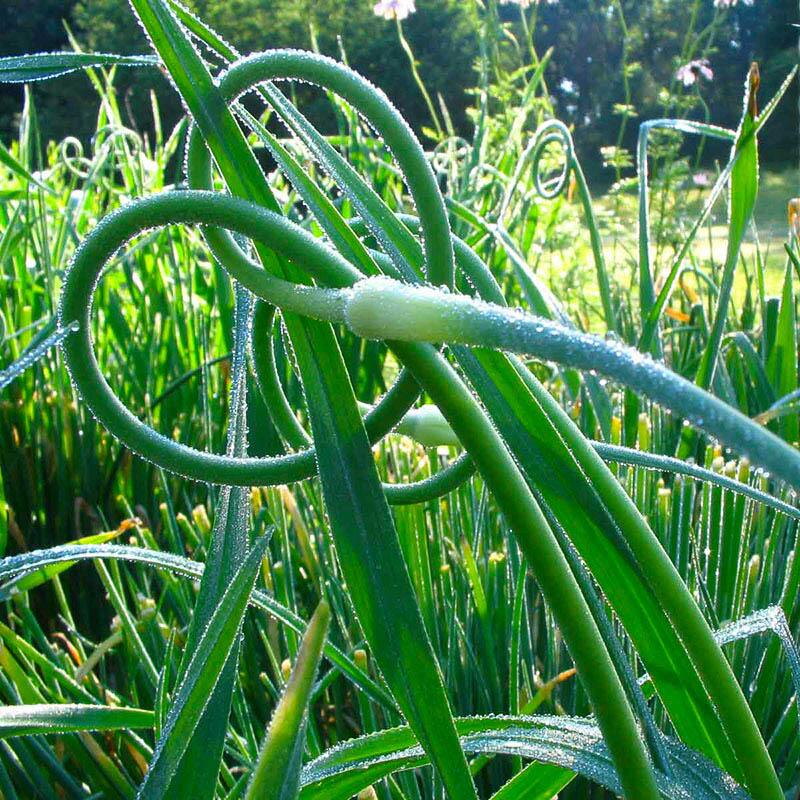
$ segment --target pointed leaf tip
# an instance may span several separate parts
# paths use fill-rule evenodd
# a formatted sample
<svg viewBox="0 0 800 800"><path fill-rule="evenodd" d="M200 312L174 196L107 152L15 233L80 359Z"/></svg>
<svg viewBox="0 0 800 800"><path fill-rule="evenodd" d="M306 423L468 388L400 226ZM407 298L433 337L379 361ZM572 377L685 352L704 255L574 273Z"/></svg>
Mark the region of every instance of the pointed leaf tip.
<svg viewBox="0 0 800 800"><path fill-rule="evenodd" d="M298 795L308 709L314 680L321 657L331 616L329 605L323 599L319 604L305 632L297 659L287 683L285 691L273 715L255 767L245 800L294 800Z"/></svg>

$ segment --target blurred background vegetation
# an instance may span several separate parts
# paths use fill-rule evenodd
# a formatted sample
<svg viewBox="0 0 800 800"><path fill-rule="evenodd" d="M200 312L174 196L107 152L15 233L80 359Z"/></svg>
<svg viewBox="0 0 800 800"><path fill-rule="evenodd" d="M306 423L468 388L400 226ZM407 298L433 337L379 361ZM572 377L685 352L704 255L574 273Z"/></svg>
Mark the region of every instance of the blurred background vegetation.
<svg viewBox="0 0 800 800"><path fill-rule="evenodd" d="M618 141L621 114L630 114L621 144L631 150L638 130L634 119L680 114L702 118L707 114L718 124L735 125L740 115L742 79L751 60L760 61L764 96L769 96L797 58L796 0L758 0L750 5L740 1L723 16L713 3L702 3L694 31L709 31L707 48L701 35L700 51L688 52L684 36L692 4L678 0L563 0L559 3L540 3L534 38L540 55L554 48L545 76L558 116L575 127L575 138L587 172L595 181L614 180L614 171L604 167L599 148ZM426 106L410 72L408 60L398 40L395 23L375 16L371 0L190 0L186 3L245 53L274 47L315 47L334 57L342 57L386 92L419 133L430 121ZM126 0L5 0L0 6L0 55L69 48L68 29L82 47L96 51L130 53L147 52L147 44L128 11ZM471 129L469 113L478 79L479 41L475 0L419 0L416 12L403 23L431 96L441 95L457 132L467 136ZM56 139L75 134L87 139L95 129L97 102L88 92L87 78L81 74L35 89L44 137ZM161 76L143 69L119 73L117 80L130 126L140 129L150 117L150 89L156 90L166 124L178 119L178 100ZM526 45L517 4L507 3L494 6L504 26L494 54L504 68L514 67ZM797 162L796 124L769 127L763 138L762 159L775 169ZM0 88L0 138L15 138L18 114L22 106L22 87ZM688 89L676 85L675 71L691 57L707 57L715 77ZM503 85L492 85L495 103L503 104ZM708 162L724 154L709 146L704 156Z"/></svg>

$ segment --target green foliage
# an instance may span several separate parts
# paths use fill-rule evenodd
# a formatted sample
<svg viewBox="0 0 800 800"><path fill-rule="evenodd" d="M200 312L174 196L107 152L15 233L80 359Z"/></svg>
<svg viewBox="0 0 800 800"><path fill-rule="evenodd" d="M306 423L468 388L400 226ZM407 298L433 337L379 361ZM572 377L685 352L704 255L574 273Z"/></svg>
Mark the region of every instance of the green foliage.
<svg viewBox="0 0 800 800"><path fill-rule="evenodd" d="M6 796L131 796L348 798L359 792L378 799L586 797L588 783L631 798L779 798L798 789L799 602L797 400L796 236L790 232L779 297L768 296L764 259L744 246L758 189L757 136L796 77L792 71L758 116L750 99L740 131L669 117L641 127L638 208L625 196L626 138L639 69L629 62L642 43L627 4L615 3L605 25L622 29L624 99L613 157L617 186L601 204L594 203L569 130L556 121L527 132L550 111L546 55L539 59L531 33L535 10L512 25L508 6L462 8L481 44L472 141L432 130L429 153L385 96L348 67L319 55L277 50L241 59L210 26L170 0L132 0L143 27L187 114L170 132L154 96L148 137L126 128L108 61L93 54L6 61L7 77L42 68L55 75L82 60L101 105L91 150L75 139L44 147L33 96L27 91L19 139L2 151L0 259L2 474L11 555L0 560L0 696L8 708L0 751L0 789ZM673 191L690 173L679 147L686 133L735 143L700 213ZM722 271L698 252L698 234L729 184L728 258ZM544 246L593 259L574 297L566 280L543 269ZM245 8L208 6L208 20L245 25ZM683 50L688 59L706 34L690 33L704 19L696 5ZM430 72L422 68L411 86L423 104ZM315 107L302 107L308 92L286 81L317 83ZM708 29L709 44L731 19L715 12ZM623 230L639 218L639 264L635 240ZM557 9L541 7L543 31Z"/></svg>

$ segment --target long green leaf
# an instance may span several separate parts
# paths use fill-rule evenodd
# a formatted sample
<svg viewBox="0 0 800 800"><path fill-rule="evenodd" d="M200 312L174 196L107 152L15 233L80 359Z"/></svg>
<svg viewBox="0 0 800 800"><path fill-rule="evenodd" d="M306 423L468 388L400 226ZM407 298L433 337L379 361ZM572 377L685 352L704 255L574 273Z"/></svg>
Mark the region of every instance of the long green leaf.
<svg viewBox="0 0 800 800"><path fill-rule="evenodd" d="M432 755L433 760L454 796L470 797L474 791L452 724L444 690L416 603L396 539L396 534L379 482L375 496L369 483L355 491L347 470L354 465L361 480L378 477L367 439L342 443L342 432L335 425L317 439L317 452L323 486L350 486L345 505L331 499L329 490L325 496L337 545L341 542L350 555L346 558L339 553L342 564L360 572L372 590L360 595L348 579L349 586L369 639L379 660L391 651L374 645L387 635L387 625L409 624L412 635L413 660L404 654L399 662L382 663L384 674L399 703ZM249 148L219 93L168 9L156 0L133 0L148 29L159 36L160 51L210 147L232 191L274 206L269 190ZM284 318L293 342L306 392L331 382L337 387L332 396L350 417L344 430L364 431L331 327L302 321L289 315ZM375 573L376 568L384 573L393 571L397 577L398 603L402 597L403 615L382 616L380 626L367 624L378 611L387 590ZM377 532L353 526L353 520L370 520L385 540L386 548L367 559L362 550L343 540L356 532L370 543ZM371 472L363 473L364 455L369 462ZM319 452L329 453L332 460L328 463ZM355 456L360 462L351 463L349 459ZM315 408L311 402L313 427ZM352 409L345 401L352 397ZM377 499L384 507L374 507ZM393 642L402 637L387 637Z"/></svg>
<svg viewBox="0 0 800 800"><path fill-rule="evenodd" d="M787 262L774 343L767 359L766 368L776 396L781 397L791 396L798 388L798 338L792 265ZM787 441L792 443L797 442L800 435L800 426L797 415L787 415L779 424L781 436Z"/></svg>
<svg viewBox="0 0 800 800"><path fill-rule="evenodd" d="M54 577L69 569L76 562L67 562L47 566L34 572L29 573L17 580L5 584L0 587L0 600L4 600L14 595L26 592L49 581ZM85 537L69 542L64 546L76 546L107 543L120 535L121 531L112 531Z"/></svg>
<svg viewBox="0 0 800 800"><path fill-rule="evenodd" d="M29 704L24 705L0 707L0 738L31 735L64 733L84 731L110 731L124 729L152 728L154 719L152 711L141 709L94 705L64 704Z"/></svg>
<svg viewBox="0 0 800 800"><path fill-rule="evenodd" d="M586 720L573 717L480 717L457 719L456 724L464 749L471 754L504 753L523 756L541 763L576 771L618 795L622 790L609 753L596 726ZM408 728L396 728L349 741L328 751L303 769L300 800L346 800L394 771L421 767L427 762ZM671 778L659 774L657 779L661 797L679 799L690 797L694 800L746 800L748 795L715 766L673 739L666 739L666 745L674 773ZM536 786L537 776L532 771L525 780ZM551 777L557 790L559 780L566 781L565 775Z"/></svg>
<svg viewBox="0 0 800 800"><path fill-rule="evenodd" d="M695 379L696 384L704 389L711 385L716 367L733 287L734 274L744 236L754 210L758 186L758 154L756 133L757 95L760 79L757 65L753 63L746 85L743 116L737 134L734 150L737 157L731 173L728 210L728 241L726 257L713 324Z"/></svg>
<svg viewBox="0 0 800 800"><path fill-rule="evenodd" d="M309 702L313 686L313 682L321 657L330 618L330 608L323 601L318 607L307 628L294 666L284 693L274 713L249 784L245 800L295 800L299 790L299 780Z"/></svg>
<svg viewBox="0 0 800 800"><path fill-rule="evenodd" d="M187 637L183 668L188 670L188 662L236 571L244 562L248 550L249 492L243 487L222 487L215 511L215 518L207 560ZM185 797L208 797L217 779L228 722L238 659L238 641L233 647L201 719L192 737L174 777L175 783ZM247 450L246 397L247 352L249 336L249 320L252 298L244 288L237 284L234 329L228 454L244 458ZM268 540L271 533L270 528L264 537Z"/></svg>
<svg viewBox="0 0 800 800"><path fill-rule="evenodd" d="M638 515L630 514L626 521L610 512L608 488L613 476L596 460L593 465L580 460L581 450L575 448L581 436L565 415L558 415L554 403L546 404L545 391L530 374L520 373L503 354L483 349L473 350L455 348L457 358L492 415L494 421L535 486L568 535L611 604L645 664L653 664L656 687L678 733L685 742L733 768L736 763L711 702L671 622L652 591L646 577L631 558L629 536L647 536L655 548L659 547L650 531ZM607 479L598 485L588 478L592 467L596 478Z"/></svg>
<svg viewBox="0 0 800 800"><path fill-rule="evenodd" d="M233 575L229 585L196 645L185 671L185 676L177 689L150 767L137 796L143 800L173 796L192 797L175 780L184 762L184 757L198 724L207 708L220 674L228 661L240 633L243 618L268 541L268 537L262 537L254 545L246 559ZM214 763L214 776L218 769L218 763Z"/></svg>
<svg viewBox="0 0 800 800"><path fill-rule="evenodd" d="M554 765L533 762L525 767L492 796L490 800L551 800L575 778L575 773L568 769Z"/></svg>
<svg viewBox="0 0 800 800"><path fill-rule="evenodd" d="M24 83L58 77L79 70L107 66L129 66L133 67L146 66L150 67L158 65L158 59L151 55L143 55L127 56L111 54L62 52L56 52L0 58L0 83Z"/></svg>
<svg viewBox="0 0 800 800"><path fill-rule="evenodd" d="M320 475L338 559L362 627L374 656L406 717L437 768L451 796L465 798L476 796L457 737L443 683L405 564L392 517L381 486L367 436L340 353L329 327L311 322L305 326L306 336L293 335L294 350L302 369L302 376L317 452Z"/></svg>
<svg viewBox="0 0 800 800"><path fill-rule="evenodd" d="M173 14L162 0L133 0L132 6L194 119L214 152L217 161L233 193L259 200L274 209L278 208L256 161L204 63ZM185 750L181 768L173 775L184 792L191 790L193 797L204 798L212 796L221 753L236 666L236 656L234 652L225 667L224 676L215 690L214 702L209 704L207 714L197 731L191 731L193 737L191 747ZM202 628L219 597L246 549L246 541L241 532L247 514L248 493L243 489L223 489L220 501L220 516L225 518L215 536L210 565L214 569L203 576L206 588L198 599L199 609L192 627L193 636ZM228 440L231 451L243 456L246 443L244 380L246 342L244 325L239 325L242 359L239 363L240 385L234 396L238 402L232 403L233 437ZM206 737L212 742L218 756L208 758ZM240 532L232 537L226 535L229 527Z"/></svg>

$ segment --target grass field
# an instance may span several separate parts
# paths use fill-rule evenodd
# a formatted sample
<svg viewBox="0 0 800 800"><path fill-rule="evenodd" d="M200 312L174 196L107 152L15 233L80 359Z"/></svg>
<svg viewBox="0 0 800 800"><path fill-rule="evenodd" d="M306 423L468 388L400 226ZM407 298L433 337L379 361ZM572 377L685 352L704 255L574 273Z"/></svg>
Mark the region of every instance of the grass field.
<svg viewBox="0 0 800 800"><path fill-rule="evenodd" d="M782 291L787 261L784 245L788 231L788 203L799 192L797 168L789 168L782 171L762 171L754 214L754 227L750 228L741 248L741 264L734 281L734 301L740 305L744 300L748 284L755 280L755 264L759 254L763 262L766 293L778 297ZM580 298L585 298L595 310L588 319L593 330L602 331L604 322L598 312L600 307L598 289L593 277L592 253L588 234L580 228L580 209L576 207L572 215L567 210L563 224L548 241L546 237L533 252L532 259L546 282L559 290L559 296L578 305ZM622 195L598 196L596 207L607 248L611 254L615 283L627 291L635 291L637 282L636 265L638 244L635 188ZM724 263L728 244L727 207L723 196L717 203L708 223L697 236L688 259L694 265L719 270ZM681 212L687 219L686 228L699 213L710 189L690 187L686 205ZM668 271L670 257L674 256L679 245L678 241L658 252L664 271Z"/></svg>

